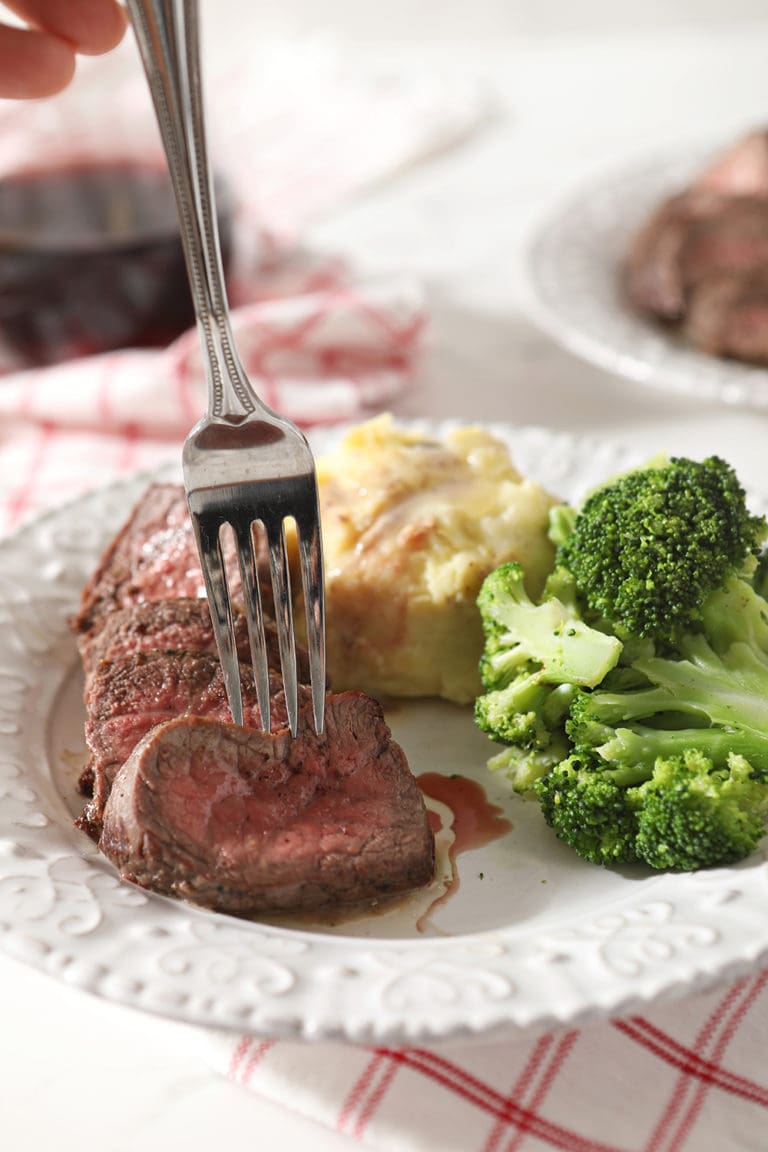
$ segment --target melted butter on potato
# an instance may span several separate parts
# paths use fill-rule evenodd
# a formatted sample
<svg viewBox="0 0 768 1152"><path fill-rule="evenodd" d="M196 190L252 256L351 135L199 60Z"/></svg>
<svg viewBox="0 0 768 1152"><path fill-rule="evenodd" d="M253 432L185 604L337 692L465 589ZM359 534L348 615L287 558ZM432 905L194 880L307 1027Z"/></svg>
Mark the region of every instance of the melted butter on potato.
<svg viewBox="0 0 768 1152"><path fill-rule="evenodd" d="M484 576L501 562L514 559L525 565L529 593L537 595L552 564L553 549L547 537L547 518L555 498L515 470L505 445L481 428L466 427L450 432L442 443L398 428L387 415L353 428L335 451L318 461L326 574L328 670L334 689L359 688L383 696L439 696L465 704L480 692L477 668L482 648L482 634L475 600Z"/></svg>

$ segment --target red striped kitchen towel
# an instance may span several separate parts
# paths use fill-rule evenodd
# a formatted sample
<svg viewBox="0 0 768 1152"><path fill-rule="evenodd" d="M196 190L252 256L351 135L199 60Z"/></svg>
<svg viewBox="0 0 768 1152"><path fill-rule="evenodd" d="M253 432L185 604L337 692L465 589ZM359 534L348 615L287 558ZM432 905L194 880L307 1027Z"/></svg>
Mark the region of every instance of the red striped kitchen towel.
<svg viewBox="0 0 768 1152"><path fill-rule="evenodd" d="M653 1008L644 1013L580 1028L534 1035L523 1033L488 1042L365 1047L332 1043L301 1043L206 1033L203 1038L205 1059L235 1084L315 1120L369 1148L398 1152L633 1152L764 1152L768 1147L768 1075L763 1059L768 1039L768 973L758 973L707 994Z"/></svg>
<svg viewBox="0 0 768 1152"><path fill-rule="evenodd" d="M164 351L133 350L74 360L53 367L10 374L0 379L0 532L11 529L36 512L138 468L148 467L179 455L181 441L204 410L205 398L197 333L191 330ZM342 277L323 289L237 309L233 317L244 364L255 387L266 402L305 426L350 419L389 405L407 383L426 318L419 290L409 283L357 284Z"/></svg>

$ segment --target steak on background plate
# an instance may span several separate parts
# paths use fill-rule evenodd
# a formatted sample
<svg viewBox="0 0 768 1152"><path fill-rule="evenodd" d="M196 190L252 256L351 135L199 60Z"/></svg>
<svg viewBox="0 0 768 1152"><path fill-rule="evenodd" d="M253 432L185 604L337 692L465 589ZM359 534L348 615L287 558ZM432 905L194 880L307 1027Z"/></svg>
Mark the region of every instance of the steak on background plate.
<svg viewBox="0 0 768 1152"><path fill-rule="evenodd" d="M625 269L625 287L634 307L669 323L682 325L680 330L690 343L707 353L758 363L768 363L768 132L758 130L739 141L696 178L689 188L661 203L633 241Z"/></svg>
<svg viewBox="0 0 768 1152"><path fill-rule="evenodd" d="M392 738L379 702L354 690L327 699L325 732L319 737L306 710L296 738L286 730L270 734L194 715L159 725L143 737L116 776L104 812L99 847L116 866L124 878L151 889L220 911L238 914L311 911L322 908L353 905L421 886L433 879L434 842L422 796L401 748Z"/></svg>

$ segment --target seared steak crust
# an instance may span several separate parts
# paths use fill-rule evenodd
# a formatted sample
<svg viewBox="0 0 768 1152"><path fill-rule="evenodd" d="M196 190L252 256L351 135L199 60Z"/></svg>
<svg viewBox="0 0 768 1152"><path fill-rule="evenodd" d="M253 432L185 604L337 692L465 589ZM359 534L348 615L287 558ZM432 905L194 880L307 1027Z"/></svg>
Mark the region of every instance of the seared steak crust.
<svg viewBox="0 0 768 1152"><path fill-rule="evenodd" d="M74 630L79 634L98 631L110 611L134 602L182 597L203 597L205 592L193 534L182 486L173 484L152 484L134 507L121 530L106 550L97 568L83 590L79 613L72 622Z"/></svg>
<svg viewBox="0 0 768 1152"><path fill-rule="evenodd" d="M116 777L106 806L99 846L127 879L151 889L225 912L243 914L296 911L355 904L426 884L434 872L434 843L422 797L402 750L393 740L379 703L359 692L328 697L325 734L317 737L308 712L295 739L286 731L271 734L193 716L159 725L142 739Z"/></svg>
<svg viewBox="0 0 768 1152"><path fill-rule="evenodd" d="M192 598L180 598L130 604L109 614L96 634L87 633L78 638L78 645L86 674L90 675L102 660L112 661L141 652L158 651L179 651L217 653L207 600ZM236 644L239 660L247 664L252 661L246 619L243 612L236 608L233 612ZM265 636L269 668L280 672L280 662L277 626L273 621L265 621ZM310 678L308 656L301 646L296 645L297 675L300 682L308 683Z"/></svg>
<svg viewBox="0 0 768 1152"><path fill-rule="evenodd" d="M73 630L80 635L94 637L111 612L132 603L205 596L205 589L192 527L182 486L173 484L152 484L134 507L124 526L105 552L95 572L84 588L79 611L72 621ZM240 598L242 589L237 559L233 549L225 539L224 551L230 594L235 601ZM272 614L271 586L269 578L260 580L265 611ZM257 559L261 569L267 558L259 550Z"/></svg>

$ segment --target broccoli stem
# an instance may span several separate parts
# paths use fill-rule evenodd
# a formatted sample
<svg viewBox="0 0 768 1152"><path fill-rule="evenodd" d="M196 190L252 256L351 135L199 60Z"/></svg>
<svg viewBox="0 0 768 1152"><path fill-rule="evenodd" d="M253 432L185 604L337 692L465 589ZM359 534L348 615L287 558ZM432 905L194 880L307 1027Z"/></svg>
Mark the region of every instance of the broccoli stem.
<svg viewBox="0 0 768 1152"><path fill-rule="evenodd" d="M699 715L705 719L709 716L705 706L700 703L677 698L665 687L655 686L651 688L617 693L597 690L589 696L589 716L595 720L610 725L643 718L666 712L677 712Z"/></svg>
<svg viewBox="0 0 768 1152"><path fill-rule="evenodd" d="M677 729L658 729L637 725L630 728L617 728L612 738L595 749L600 757L611 765L609 774L618 785L633 786L642 783L649 777L657 759L680 756L692 749L698 749L711 760L715 768L726 768L731 754L740 755L747 759L755 770L762 773L768 771L768 739L752 733L713 728Z"/></svg>
<svg viewBox="0 0 768 1152"><path fill-rule="evenodd" d="M713 723L735 728L745 728L764 737L768 730L768 669L752 659L750 650L745 646L735 645L729 650L728 662L716 655L702 635L687 636L682 650L686 659L674 660L655 657L637 661L635 667L654 684L668 691L674 700L673 710L702 710Z"/></svg>

